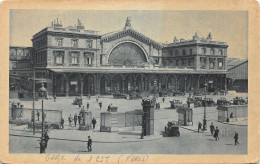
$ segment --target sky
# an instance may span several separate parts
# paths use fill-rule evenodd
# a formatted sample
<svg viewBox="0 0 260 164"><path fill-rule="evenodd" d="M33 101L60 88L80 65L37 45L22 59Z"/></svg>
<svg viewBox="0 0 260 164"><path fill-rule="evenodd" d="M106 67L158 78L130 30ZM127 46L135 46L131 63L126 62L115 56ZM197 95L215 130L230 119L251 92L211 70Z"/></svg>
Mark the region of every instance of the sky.
<svg viewBox="0 0 260 164"><path fill-rule="evenodd" d="M10 10L10 46L32 46L31 40L33 35L48 26L51 26L51 21L57 18L62 21L63 27L73 26L77 23L77 19L80 19L86 30L96 30L103 34L123 29L125 23L126 17L130 17L132 26L135 30L160 43L172 43L175 36L179 39L182 38L189 41L197 31L199 37L206 38L210 31L211 33L213 41L218 41L225 42L229 45L228 50L228 57L233 57L243 59L248 59L248 13L245 11L207 11L199 10L195 11L157 10L92 10L85 11L77 10Z"/></svg>

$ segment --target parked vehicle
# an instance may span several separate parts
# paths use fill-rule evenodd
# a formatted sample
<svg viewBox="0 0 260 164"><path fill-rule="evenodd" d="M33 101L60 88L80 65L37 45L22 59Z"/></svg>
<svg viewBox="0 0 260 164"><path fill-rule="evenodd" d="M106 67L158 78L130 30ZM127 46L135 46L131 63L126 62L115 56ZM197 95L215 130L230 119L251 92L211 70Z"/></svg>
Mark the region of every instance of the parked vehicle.
<svg viewBox="0 0 260 164"><path fill-rule="evenodd" d="M230 102L225 98L222 97L218 99L217 102L217 106L225 106L230 105Z"/></svg>
<svg viewBox="0 0 260 164"><path fill-rule="evenodd" d="M9 88L10 91L15 91L15 84L14 83L10 83Z"/></svg>
<svg viewBox="0 0 260 164"><path fill-rule="evenodd" d="M178 91L174 91L173 94L173 96L185 96L185 93L183 92Z"/></svg>
<svg viewBox="0 0 260 164"><path fill-rule="evenodd" d="M18 97L20 98L24 98L24 91L20 90L18 92Z"/></svg>
<svg viewBox="0 0 260 164"><path fill-rule="evenodd" d="M235 97L233 100L233 104L236 105L242 105L247 104L246 100L241 97Z"/></svg>
<svg viewBox="0 0 260 164"><path fill-rule="evenodd" d="M194 100L194 107L201 107L202 105L202 97L195 97Z"/></svg>
<svg viewBox="0 0 260 164"><path fill-rule="evenodd" d="M178 100L174 100L170 101L171 105L171 109L176 109L178 105L181 105L182 103L182 101Z"/></svg>
<svg viewBox="0 0 260 164"><path fill-rule="evenodd" d="M216 105L216 104L213 100L212 98L204 98L202 101L202 106L211 107Z"/></svg>
<svg viewBox="0 0 260 164"><path fill-rule="evenodd" d="M77 105L81 104L82 106L82 98L80 98L76 97L73 102L73 105Z"/></svg>
<svg viewBox="0 0 260 164"><path fill-rule="evenodd" d="M171 122L169 121L165 127L165 133L169 136L180 136L179 126L178 122L173 121Z"/></svg>

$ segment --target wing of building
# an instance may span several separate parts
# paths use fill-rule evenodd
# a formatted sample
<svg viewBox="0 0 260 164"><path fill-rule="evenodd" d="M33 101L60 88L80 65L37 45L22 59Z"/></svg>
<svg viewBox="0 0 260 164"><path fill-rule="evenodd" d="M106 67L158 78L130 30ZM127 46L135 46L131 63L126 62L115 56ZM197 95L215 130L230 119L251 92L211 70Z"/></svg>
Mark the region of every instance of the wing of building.
<svg viewBox="0 0 260 164"><path fill-rule="evenodd" d="M191 40L187 40L174 38L173 43L163 44L157 42L135 30L131 25L131 20L127 18L125 26L120 30L106 34L100 35L98 31L86 30L79 20L77 26L63 27L61 23L58 19L53 22L51 27L47 27L35 34L31 39L33 44L32 51L32 61L36 74L36 90L40 88L40 83L44 83L47 88L49 95L66 96L80 96L100 94L126 93L137 92L172 92L176 91L187 92L197 89L202 89L205 83L209 84L207 88L209 92L226 89L227 59L227 43L223 42L212 41L212 37L210 33L206 39L200 38L196 33ZM26 79L30 82L31 77ZM32 88L25 88L30 90Z"/></svg>

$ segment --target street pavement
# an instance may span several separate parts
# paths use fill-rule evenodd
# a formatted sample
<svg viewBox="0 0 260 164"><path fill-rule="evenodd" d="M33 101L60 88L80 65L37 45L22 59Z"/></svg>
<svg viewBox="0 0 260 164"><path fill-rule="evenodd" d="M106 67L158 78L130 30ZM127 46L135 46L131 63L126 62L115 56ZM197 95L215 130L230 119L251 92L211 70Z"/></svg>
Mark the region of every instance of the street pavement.
<svg viewBox="0 0 260 164"><path fill-rule="evenodd" d="M205 132L198 133L197 130L198 121L202 122L203 116L203 108L194 108L193 111L193 126L180 127L180 137L167 137L164 133L164 127L168 121L178 120L178 115L175 109L169 109L170 105L169 101L173 99L178 99L185 103L187 96L173 97L166 97L165 102L162 102L162 98L158 98L161 108L160 110L155 110L155 135L145 137L145 139L140 139L140 131L111 133L103 132L98 131L100 124L100 112L105 112L109 103L114 105L112 106L118 106L118 112L132 111L135 109L142 109L141 100L132 100L114 99L110 96L100 98L103 104L102 110L100 110L95 97L92 97L89 101L86 97L83 100L84 107L88 101L90 105L90 111L92 111L92 116L97 119L97 125L96 130L86 131L79 131L77 127L68 127L68 120L69 114L74 115L75 113L79 114L80 108L72 104L74 98L69 98L57 99L55 103L52 99L44 101L44 109L51 109L62 110L65 123L65 130L50 130L49 134L50 139L46 153L74 153L81 154L87 153L87 136L90 135L93 140L93 151L90 153L119 154L123 153L158 154L247 154L247 126L231 125L217 122L217 112L216 107L208 107L207 112L208 128L211 122L220 129L220 140L216 141L210 134L209 129ZM35 135L32 135L32 131L23 126L10 125L9 147L11 153L39 153L40 131ZM25 99L19 99L25 108L32 108L32 99L26 96ZM240 144L235 146L233 137L235 129L239 134L239 140ZM13 92L10 92L10 101L17 101L17 93ZM35 105L36 109L41 109L41 102L36 100ZM215 101L220 97L225 97L223 96L215 96L211 96ZM227 95L226 98L231 99L233 95Z"/></svg>

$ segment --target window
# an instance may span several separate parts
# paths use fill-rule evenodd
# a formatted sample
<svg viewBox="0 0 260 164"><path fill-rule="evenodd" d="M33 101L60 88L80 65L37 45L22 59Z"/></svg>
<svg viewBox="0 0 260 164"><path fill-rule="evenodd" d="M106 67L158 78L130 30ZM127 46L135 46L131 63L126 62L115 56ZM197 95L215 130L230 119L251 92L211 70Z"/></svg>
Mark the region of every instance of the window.
<svg viewBox="0 0 260 164"><path fill-rule="evenodd" d="M158 65L159 63L159 61L157 57L155 60L155 64Z"/></svg>
<svg viewBox="0 0 260 164"><path fill-rule="evenodd" d="M192 49L190 49L190 55L192 55Z"/></svg>
<svg viewBox="0 0 260 164"><path fill-rule="evenodd" d="M205 55L206 55L206 48L202 48L202 54Z"/></svg>
<svg viewBox="0 0 260 164"><path fill-rule="evenodd" d="M100 55L100 65L104 64L103 63L103 55Z"/></svg>
<svg viewBox="0 0 260 164"><path fill-rule="evenodd" d="M64 52L60 51L56 51L55 54L56 59L55 60L56 64L63 64Z"/></svg>
<svg viewBox="0 0 260 164"><path fill-rule="evenodd" d="M215 67L215 59L214 58L210 58L210 69L214 69Z"/></svg>
<svg viewBox="0 0 260 164"><path fill-rule="evenodd" d="M215 51L214 53L214 49L211 49L211 50L210 54L213 55L214 55Z"/></svg>
<svg viewBox="0 0 260 164"><path fill-rule="evenodd" d="M180 65L179 64L179 60L176 60L176 66Z"/></svg>
<svg viewBox="0 0 260 164"><path fill-rule="evenodd" d="M186 51L184 49L183 51L183 55L186 55Z"/></svg>
<svg viewBox="0 0 260 164"><path fill-rule="evenodd" d="M206 58L202 57L200 59L200 68L202 69L206 69L206 65L207 63Z"/></svg>
<svg viewBox="0 0 260 164"><path fill-rule="evenodd" d="M77 48L78 46L78 40L72 40L72 46L73 48Z"/></svg>
<svg viewBox="0 0 260 164"><path fill-rule="evenodd" d="M63 39L59 38L56 38L56 46L61 47L63 46Z"/></svg>
<svg viewBox="0 0 260 164"><path fill-rule="evenodd" d="M86 60L86 64L88 65L92 65L92 58L91 57L87 57Z"/></svg>
<svg viewBox="0 0 260 164"><path fill-rule="evenodd" d="M219 49L219 54L222 55L223 55L223 50L221 49Z"/></svg>
<svg viewBox="0 0 260 164"><path fill-rule="evenodd" d="M223 68L223 59L218 59L218 68L221 69Z"/></svg>
<svg viewBox="0 0 260 164"><path fill-rule="evenodd" d="M170 62L170 65L172 65L172 60L168 61Z"/></svg>
<svg viewBox="0 0 260 164"><path fill-rule="evenodd" d="M186 59L182 59L182 66L186 66Z"/></svg>
<svg viewBox="0 0 260 164"><path fill-rule="evenodd" d="M86 42L87 44L87 48L93 48L93 41L92 40L87 40Z"/></svg>
<svg viewBox="0 0 260 164"><path fill-rule="evenodd" d="M178 56L179 55L179 51L177 50L175 50L175 55Z"/></svg>
<svg viewBox="0 0 260 164"><path fill-rule="evenodd" d="M78 64L78 57L74 56L70 59L72 60L72 64Z"/></svg>
<svg viewBox="0 0 260 164"><path fill-rule="evenodd" d="M191 57L188 61L188 66L193 66L194 64L194 59L192 58Z"/></svg>
<svg viewBox="0 0 260 164"><path fill-rule="evenodd" d="M88 65L92 65L93 63L94 54L89 52L86 52L84 53L85 57L85 64ZM101 62L100 64L102 64L102 62L101 60L104 60L102 58L102 54L100 57L100 63Z"/></svg>

